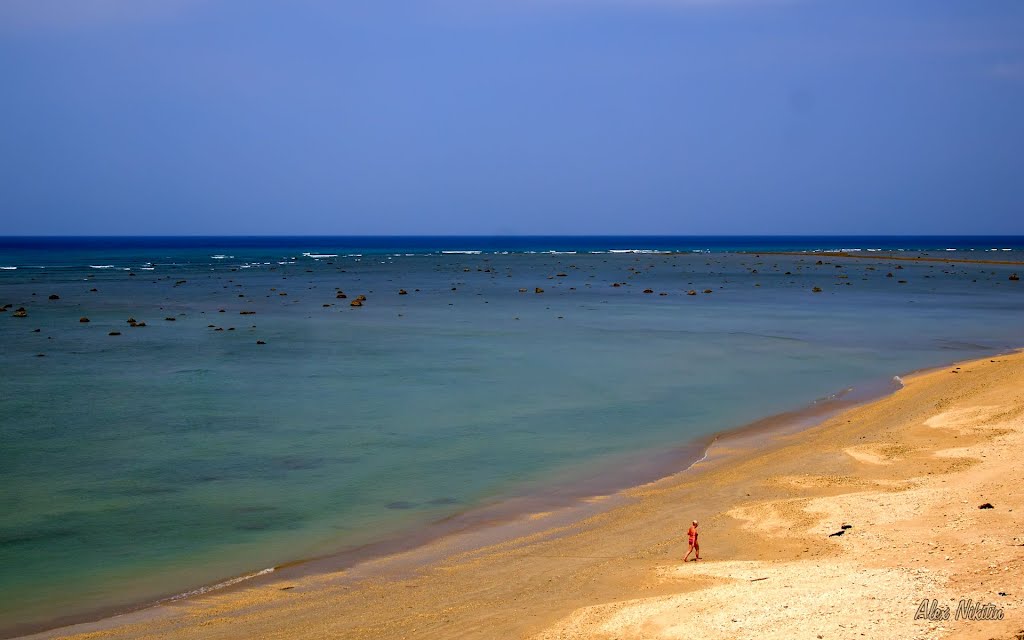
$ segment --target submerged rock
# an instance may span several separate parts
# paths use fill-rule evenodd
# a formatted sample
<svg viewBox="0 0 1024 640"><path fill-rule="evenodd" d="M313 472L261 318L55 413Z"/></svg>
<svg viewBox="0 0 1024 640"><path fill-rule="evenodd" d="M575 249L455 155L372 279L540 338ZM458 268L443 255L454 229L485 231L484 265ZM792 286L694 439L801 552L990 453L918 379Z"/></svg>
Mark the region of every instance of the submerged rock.
<svg viewBox="0 0 1024 640"><path fill-rule="evenodd" d="M1009 276L1009 280L1012 281L1019 281L1020 279L1019 275L1015 273L1014 273Z"/></svg>
<svg viewBox="0 0 1024 640"><path fill-rule="evenodd" d="M27 317L27 311L24 307L20 307L12 313L12 317L21 318Z"/></svg>
<svg viewBox="0 0 1024 640"><path fill-rule="evenodd" d="M89 323L90 321L91 320L87 317L80 317L79 322L82 323Z"/></svg>
<svg viewBox="0 0 1024 640"><path fill-rule="evenodd" d="M59 295L55 294L51 294L48 298L50 300L58 300L60 299Z"/></svg>

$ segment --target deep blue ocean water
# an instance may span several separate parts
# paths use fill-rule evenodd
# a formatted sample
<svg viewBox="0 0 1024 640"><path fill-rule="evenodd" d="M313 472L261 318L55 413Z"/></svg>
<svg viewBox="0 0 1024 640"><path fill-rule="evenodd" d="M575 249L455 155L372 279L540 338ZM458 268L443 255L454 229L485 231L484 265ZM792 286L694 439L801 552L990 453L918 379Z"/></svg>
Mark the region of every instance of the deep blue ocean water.
<svg viewBox="0 0 1024 640"><path fill-rule="evenodd" d="M0 347L0 630L176 593L283 562L339 551L426 525L438 519L607 466L624 455L658 451L911 370L1023 346L1024 287L1009 278L1018 265L893 261L879 254L998 261L1024 261L1023 237L671 237L191 238L0 238ZM862 259L735 252L852 250ZM360 293L368 299L359 309L348 305Z"/></svg>

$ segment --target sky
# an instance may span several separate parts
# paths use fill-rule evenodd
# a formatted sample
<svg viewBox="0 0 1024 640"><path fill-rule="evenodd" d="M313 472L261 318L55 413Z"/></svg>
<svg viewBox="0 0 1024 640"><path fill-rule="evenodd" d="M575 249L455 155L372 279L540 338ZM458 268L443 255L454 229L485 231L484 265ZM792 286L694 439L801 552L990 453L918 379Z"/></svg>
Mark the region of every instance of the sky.
<svg viewBox="0 0 1024 640"><path fill-rule="evenodd" d="M0 235L437 234L1024 234L1024 3L1017 0L377 0L373 2L307 0L0 0Z"/></svg>

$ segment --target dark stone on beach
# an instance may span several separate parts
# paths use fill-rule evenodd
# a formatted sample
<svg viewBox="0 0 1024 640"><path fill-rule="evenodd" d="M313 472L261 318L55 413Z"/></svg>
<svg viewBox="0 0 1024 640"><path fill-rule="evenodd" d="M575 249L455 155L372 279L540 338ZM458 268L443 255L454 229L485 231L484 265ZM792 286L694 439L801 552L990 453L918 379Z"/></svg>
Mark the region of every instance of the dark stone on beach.
<svg viewBox="0 0 1024 640"><path fill-rule="evenodd" d="M887 279L888 278L893 278L894 276L895 275L891 272L890 272L886 274Z"/></svg>
<svg viewBox="0 0 1024 640"><path fill-rule="evenodd" d="M995 507L990 503L985 502L987 503L980 504L978 508L981 509L992 509Z"/></svg>
<svg viewBox="0 0 1024 640"><path fill-rule="evenodd" d="M87 317L80 317L79 322L82 323L89 323L90 321L91 320Z"/></svg>
<svg viewBox="0 0 1024 640"><path fill-rule="evenodd" d="M48 298L50 300L59 300L59 295L55 294L51 294Z"/></svg>
<svg viewBox="0 0 1024 640"><path fill-rule="evenodd" d="M21 318L27 317L27 311L23 306L13 312L12 317Z"/></svg>
<svg viewBox="0 0 1024 640"><path fill-rule="evenodd" d="M98 289L96 288L92 288L91 287L90 292L98 292Z"/></svg>
<svg viewBox="0 0 1024 640"><path fill-rule="evenodd" d="M112 331L107 334L110 336L120 336L121 334L121 332L117 331Z"/></svg>
<svg viewBox="0 0 1024 640"><path fill-rule="evenodd" d="M32 331L34 333L40 333L41 331L41 329L37 328Z"/></svg>
<svg viewBox="0 0 1024 640"><path fill-rule="evenodd" d="M219 309L218 312L220 313L224 313L227 311L224 309Z"/></svg>
<svg viewBox="0 0 1024 640"><path fill-rule="evenodd" d="M253 315L257 312L253 311L240 311L239 314L242 315Z"/></svg>
<svg viewBox="0 0 1024 640"><path fill-rule="evenodd" d="M841 524L841 529L844 530L852 528L853 525L847 524L843 524L842 526Z"/></svg>
<svg viewBox="0 0 1024 640"><path fill-rule="evenodd" d="M829 533L829 537L835 537L842 536L845 532L845 530L840 530L834 533L830 534Z"/></svg>
<svg viewBox="0 0 1024 640"><path fill-rule="evenodd" d="M819 260L814 264L819 265L823 265L823 261L821 260Z"/></svg>
<svg viewBox="0 0 1024 640"><path fill-rule="evenodd" d="M525 288L520 288L518 289L519 293L526 293L527 291L527 289Z"/></svg>
<svg viewBox="0 0 1024 640"><path fill-rule="evenodd" d="M130 317L127 319L127 323L130 324L134 324L137 322L135 318L134 317Z"/></svg>

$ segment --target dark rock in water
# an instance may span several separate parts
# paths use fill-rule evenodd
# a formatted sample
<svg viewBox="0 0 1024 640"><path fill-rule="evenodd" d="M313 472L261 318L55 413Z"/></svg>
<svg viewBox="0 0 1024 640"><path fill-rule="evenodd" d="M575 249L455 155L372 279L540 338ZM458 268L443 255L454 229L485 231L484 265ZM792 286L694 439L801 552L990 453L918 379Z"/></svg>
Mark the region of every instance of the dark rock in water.
<svg viewBox="0 0 1024 640"><path fill-rule="evenodd" d="M1019 281L1020 279L1019 275L1015 273L1009 276L1009 280L1012 281Z"/></svg>
<svg viewBox="0 0 1024 640"><path fill-rule="evenodd" d="M697 291L695 290L688 290L686 295L691 296L695 296L697 295Z"/></svg>
<svg viewBox="0 0 1024 640"><path fill-rule="evenodd" d="M341 292L339 292L336 294L336 298L339 299L343 299L347 298L347 295Z"/></svg>
<svg viewBox="0 0 1024 640"><path fill-rule="evenodd" d="M704 292L702 293L707 294L711 294L713 291L710 289L706 289L702 291Z"/></svg>
<svg viewBox="0 0 1024 640"><path fill-rule="evenodd" d="M390 509L410 509L416 507L416 503L405 501L397 501L389 503L385 506Z"/></svg>
<svg viewBox="0 0 1024 640"><path fill-rule="evenodd" d="M994 506L990 503L986 503L979 505L978 509L994 509Z"/></svg>
<svg viewBox="0 0 1024 640"><path fill-rule="evenodd" d="M141 327L145 327L147 326L145 322L143 321L130 326L132 326L137 328Z"/></svg>
<svg viewBox="0 0 1024 640"><path fill-rule="evenodd" d="M51 294L48 298L50 300L60 300L59 295L55 294Z"/></svg>
<svg viewBox="0 0 1024 640"><path fill-rule="evenodd" d="M647 294L651 294L654 293L653 290L648 288L643 291L643 293Z"/></svg>
<svg viewBox="0 0 1024 640"><path fill-rule="evenodd" d="M21 318L27 317L27 311L23 306L13 312L12 317Z"/></svg>
<svg viewBox="0 0 1024 640"><path fill-rule="evenodd" d="M822 292L822 288L816 286L812 288L812 292L818 293Z"/></svg>
<svg viewBox="0 0 1024 640"><path fill-rule="evenodd" d="M544 292L543 288L537 287L535 289L535 294L540 294Z"/></svg>
<svg viewBox="0 0 1024 640"><path fill-rule="evenodd" d="M87 317L80 317L79 322L82 323L89 323L90 321L91 320Z"/></svg>
<svg viewBox="0 0 1024 640"><path fill-rule="evenodd" d="M256 343L258 345L264 345L266 344L265 341L259 340L257 340Z"/></svg>
<svg viewBox="0 0 1024 640"><path fill-rule="evenodd" d="M351 301L350 304L351 307L359 307L363 306L363 301L357 298Z"/></svg>
<svg viewBox="0 0 1024 640"><path fill-rule="evenodd" d="M117 331L112 331L107 334L110 336L120 336L121 334L121 332Z"/></svg>
<svg viewBox="0 0 1024 640"><path fill-rule="evenodd" d="M175 319L177 318L173 317L168 316L170 317L165 317L165 321L170 321L172 322L177 320Z"/></svg>
<svg viewBox="0 0 1024 640"><path fill-rule="evenodd" d="M400 289L398 293L398 295L407 295L408 293L406 290L402 289Z"/></svg>

